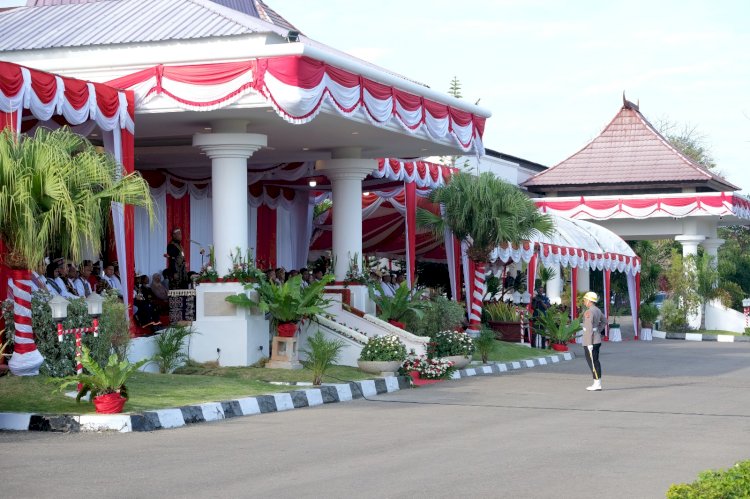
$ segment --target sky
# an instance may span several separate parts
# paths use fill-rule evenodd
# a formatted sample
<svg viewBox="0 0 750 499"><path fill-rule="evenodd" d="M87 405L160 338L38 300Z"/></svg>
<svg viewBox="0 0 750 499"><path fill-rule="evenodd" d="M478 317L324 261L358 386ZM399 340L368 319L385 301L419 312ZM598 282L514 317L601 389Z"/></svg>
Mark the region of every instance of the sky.
<svg viewBox="0 0 750 499"><path fill-rule="evenodd" d="M494 115L488 120L484 137L485 147L551 166L570 156L599 134L621 108L623 90L629 100L639 103L641 112L653 122L663 119L698 127L720 169L731 181L750 193L750 0L553 1L531 0L382 0L375 2L332 0L265 0L308 36L440 90L447 90L454 75L460 79L464 98L490 110Z"/></svg>
<svg viewBox="0 0 750 499"><path fill-rule="evenodd" d="M609 0L605 1L573 0L381 0L374 2L343 0L264 0L308 36L440 90L447 90L452 77L459 77L464 98L490 110L493 114L487 123L484 139L485 147L551 166L570 156L595 137L621 108L623 90L651 122L665 119L695 127L703 135L720 171L746 192L750 192L750 0ZM24 0L0 0L0 6L24 4Z"/></svg>

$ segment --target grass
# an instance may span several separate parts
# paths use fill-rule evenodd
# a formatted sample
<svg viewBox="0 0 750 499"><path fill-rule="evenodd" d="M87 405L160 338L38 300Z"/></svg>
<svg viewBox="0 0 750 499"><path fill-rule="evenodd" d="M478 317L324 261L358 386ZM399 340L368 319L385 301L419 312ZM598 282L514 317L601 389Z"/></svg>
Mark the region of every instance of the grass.
<svg viewBox="0 0 750 499"><path fill-rule="evenodd" d="M220 367L191 363L172 374L137 373L126 383L131 396L124 408L124 412L133 412L239 398L290 390L294 388L271 384L268 382L312 382L312 372L306 369L298 370L272 369L256 367ZM49 384L45 376L19 377L8 375L0 378L0 412L23 412L76 414L94 412L93 404L84 402L80 403L56 390L55 385ZM332 366L322 381L333 383L343 380L361 380L373 377L353 367L343 366ZM76 389L73 384L69 391Z"/></svg>
<svg viewBox="0 0 750 499"><path fill-rule="evenodd" d="M489 361L502 362L514 361L524 359L547 356L552 354L551 350L530 348L519 344L500 341L496 339L493 349L488 358ZM477 360L481 361L481 356L476 351L473 355L473 360Z"/></svg>
<svg viewBox="0 0 750 499"><path fill-rule="evenodd" d="M739 336L743 336L743 333L734 332L730 331L718 330L698 330L694 331L688 331L691 333L703 334L714 335L724 335Z"/></svg>

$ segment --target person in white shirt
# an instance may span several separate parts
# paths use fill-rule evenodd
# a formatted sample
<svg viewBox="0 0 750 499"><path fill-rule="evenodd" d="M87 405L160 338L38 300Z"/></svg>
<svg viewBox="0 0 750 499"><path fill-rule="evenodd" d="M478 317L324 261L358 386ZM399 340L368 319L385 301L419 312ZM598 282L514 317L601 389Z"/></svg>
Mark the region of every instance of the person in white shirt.
<svg viewBox="0 0 750 499"><path fill-rule="evenodd" d="M47 293L51 293L45 277L44 275L46 267L45 262L40 262L36 270L32 272L31 279L31 285L32 293L38 291L42 291Z"/></svg>
<svg viewBox="0 0 750 499"><path fill-rule="evenodd" d="M107 282L110 288L116 290L119 296L123 298L124 291L120 279L115 275L114 270L114 266L110 264L105 269L102 279Z"/></svg>
<svg viewBox="0 0 750 499"><path fill-rule="evenodd" d="M58 276L58 265L55 263L51 263L47 265L45 275L47 287L50 292L53 296L62 295L64 287L62 287L57 283L56 279Z"/></svg>
<svg viewBox="0 0 750 499"><path fill-rule="evenodd" d="M396 289L393 285L391 281L392 277L390 273L386 271L382 277L382 282L381 287L383 291L383 295L387 297L391 297L395 296L395 289Z"/></svg>
<svg viewBox="0 0 750 499"><path fill-rule="evenodd" d="M74 289L67 280L67 269L64 263L58 264L56 278L55 276L54 280L60 290L60 296L67 299L73 299L77 297Z"/></svg>
<svg viewBox="0 0 750 499"><path fill-rule="evenodd" d="M91 286L88 280L88 275L90 275L89 267L85 266L82 266L81 271L74 270L73 284L80 297L88 297L92 292Z"/></svg>

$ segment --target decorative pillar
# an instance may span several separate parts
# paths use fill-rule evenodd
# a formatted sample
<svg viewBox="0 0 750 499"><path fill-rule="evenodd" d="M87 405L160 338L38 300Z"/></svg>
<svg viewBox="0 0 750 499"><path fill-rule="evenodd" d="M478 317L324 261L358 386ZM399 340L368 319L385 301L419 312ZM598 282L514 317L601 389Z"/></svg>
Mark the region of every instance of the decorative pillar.
<svg viewBox="0 0 750 499"><path fill-rule="evenodd" d="M550 263L545 265L545 267L555 272L555 276L548 280L546 284L546 293L550 301L550 303L558 305L561 303L561 295L563 286L562 271L560 265L555 265Z"/></svg>
<svg viewBox="0 0 750 499"><path fill-rule="evenodd" d="M703 247L706 252L712 259L714 268L718 266L718 249L724 244L725 240L718 238L707 238L700 243Z"/></svg>
<svg viewBox="0 0 750 499"><path fill-rule="evenodd" d="M247 213L248 193L247 160L254 152L267 145L267 135L245 133L246 121L226 120L212 124L214 133L206 134L194 134L193 145L200 148L212 161L212 188L213 234L217 272L221 275L228 272L232 264L230 253L235 252L238 247L244 253L248 243L248 217Z"/></svg>
<svg viewBox="0 0 750 499"><path fill-rule="evenodd" d="M682 244L684 268L686 272L693 272L695 269L695 262L687 257L697 256L698 245L704 241L706 237L702 235L680 235L675 237L675 240ZM699 307L697 311L688 311L688 324L692 329L696 329L700 328L701 322L701 312Z"/></svg>
<svg viewBox="0 0 750 499"><path fill-rule="evenodd" d="M333 159L316 162L316 169L322 173L331 181L333 210L332 246L334 261L334 273L337 281L341 281L345 278L351 259L356 257L359 270L363 270L362 263L362 182L366 176L377 169L377 163L374 159L357 159L360 154L358 149L353 148L333 151Z"/></svg>

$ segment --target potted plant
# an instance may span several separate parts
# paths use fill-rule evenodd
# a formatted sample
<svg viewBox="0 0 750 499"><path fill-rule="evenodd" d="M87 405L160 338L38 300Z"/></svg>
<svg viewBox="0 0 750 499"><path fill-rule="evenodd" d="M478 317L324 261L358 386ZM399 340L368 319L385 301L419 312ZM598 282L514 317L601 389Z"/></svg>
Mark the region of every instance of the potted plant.
<svg viewBox="0 0 750 499"><path fill-rule="evenodd" d="M652 338L652 332L654 323L659 315L659 309L653 303L647 303L640 306L639 315L641 323L641 333L640 338L649 342Z"/></svg>
<svg viewBox="0 0 750 499"><path fill-rule="evenodd" d="M517 306L509 302L493 302L485 305L485 310L489 319L488 324L496 333L496 339L509 342L520 342L522 337L522 318Z"/></svg>
<svg viewBox="0 0 750 499"><path fill-rule="evenodd" d="M536 323L538 332L550 341L552 349L559 351L568 351L567 342L573 338L581 328L581 319L576 319L571 321L566 312L554 308L550 308L541 314L536 318Z"/></svg>
<svg viewBox="0 0 750 499"><path fill-rule="evenodd" d="M365 372L375 374L379 374L384 372L393 373L397 371L406 357L406 348L403 342L395 335L383 335L369 338L367 343L362 350L358 362L359 369Z"/></svg>
<svg viewBox="0 0 750 499"><path fill-rule="evenodd" d="M271 283L264 279L257 283L246 284L245 289L249 291L255 289L259 297L257 301L250 298L247 293L243 293L227 297L226 301L244 308L256 307L270 315L278 337L292 337L296 334L300 321L324 312L329 301L323 298L326 286L335 278L331 275L324 276L320 281L313 282L303 289L301 275L296 275L280 285Z"/></svg>
<svg viewBox="0 0 750 499"><path fill-rule="evenodd" d="M404 281L395 291L394 296L377 295L372 287L369 290L370 297L375 303L379 312L377 315L379 319L386 321L401 329L405 329L405 325L403 322L408 316L413 315L420 319L423 317L424 309L428 306L428 302L412 299L412 291Z"/></svg>
<svg viewBox="0 0 750 499"><path fill-rule="evenodd" d="M463 332L446 330L436 333L428 345L427 353L430 358L445 358L452 362L456 369L461 369L467 366L471 360L471 356L474 351L474 343L472 339L468 334Z"/></svg>
<svg viewBox="0 0 750 499"><path fill-rule="evenodd" d="M118 361L118 354L111 354L105 366L101 366L91 358L89 347L82 346L81 363L84 369L83 373L56 379L51 379L51 382L58 384L61 392L72 383L79 383L79 389L76 399L78 402L89 392L97 413L114 414L122 412L123 407L128 398L128 394L125 384L128 378L151 359L145 359L133 364L126 360Z"/></svg>
<svg viewBox="0 0 750 499"><path fill-rule="evenodd" d="M447 359L443 358L430 358L426 356L418 356L412 353L406 359L403 363L400 372L410 376L414 385L418 386L437 383L449 378L452 373L455 369L453 363Z"/></svg>

